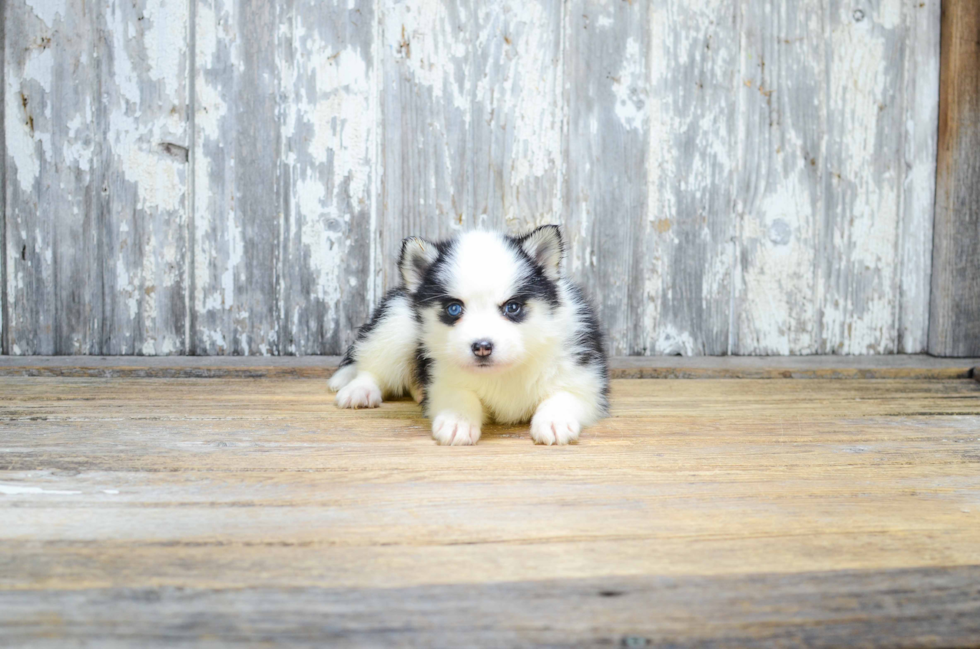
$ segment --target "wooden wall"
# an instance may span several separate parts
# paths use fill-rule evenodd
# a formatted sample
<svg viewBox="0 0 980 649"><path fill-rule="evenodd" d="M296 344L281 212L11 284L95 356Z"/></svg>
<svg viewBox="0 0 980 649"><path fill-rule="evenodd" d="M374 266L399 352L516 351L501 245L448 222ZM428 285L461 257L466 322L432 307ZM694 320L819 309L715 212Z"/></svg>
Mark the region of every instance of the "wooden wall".
<svg viewBox="0 0 980 649"><path fill-rule="evenodd" d="M929 350L932 354L948 356L980 356L980 0L945 0L942 13L942 58L937 186Z"/></svg>
<svg viewBox="0 0 980 649"><path fill-rule="evenodd" d="M939 70L940 0L740 0L404 0L8 0L4 3L3 240L3 353L16 354L338 354L392 280L399 240L410 233L436 238L470 226L519 230L539 223L563 222L571 246L566 268L594 297L616 354L857 354L925 351L928 343Z"/></svg>

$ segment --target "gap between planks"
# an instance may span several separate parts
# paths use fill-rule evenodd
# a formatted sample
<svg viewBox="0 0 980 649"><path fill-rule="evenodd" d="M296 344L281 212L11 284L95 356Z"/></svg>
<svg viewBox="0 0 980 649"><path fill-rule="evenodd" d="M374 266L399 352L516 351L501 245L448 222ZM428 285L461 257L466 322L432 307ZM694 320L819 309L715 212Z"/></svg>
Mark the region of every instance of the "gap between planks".
<svg viewBox="0 0 980 649"><path fill-rule="evenodd" d="M938 358L925 355L890 355L882 356L679 357L614 357L610 359L610 375L617 379L667 378L676 379L767 379L786 378L809 379L980 379L980 359L956 358ZM124 378L328 378L337 367L341 356L272 357L206 356L135 357L130 356L0 356L0 376L34 376Z"/></svg>

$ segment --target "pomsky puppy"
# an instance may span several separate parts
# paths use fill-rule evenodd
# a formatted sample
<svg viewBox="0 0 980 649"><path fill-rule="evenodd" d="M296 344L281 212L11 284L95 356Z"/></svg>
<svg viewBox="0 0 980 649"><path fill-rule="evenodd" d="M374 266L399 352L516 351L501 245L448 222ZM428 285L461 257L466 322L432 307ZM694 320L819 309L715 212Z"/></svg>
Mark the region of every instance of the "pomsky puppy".
<svg viewBox="0 0 980 649"><path fill-rule="evenodd" d="M487 420L508 424L530 421L531 439L540 444L566 444L577 439L581 429L603 417L607 412L608 372L596 316L578 288L560 274L564 246L558 226L543 226L517 238L476 230L436 244L412 236L403 241L398 265L403 284L387 293L368 324L361 328L329 384L340 408L376 408L384 398L411 393L432 420L432 437L442 445L475 445Z"/></svg>

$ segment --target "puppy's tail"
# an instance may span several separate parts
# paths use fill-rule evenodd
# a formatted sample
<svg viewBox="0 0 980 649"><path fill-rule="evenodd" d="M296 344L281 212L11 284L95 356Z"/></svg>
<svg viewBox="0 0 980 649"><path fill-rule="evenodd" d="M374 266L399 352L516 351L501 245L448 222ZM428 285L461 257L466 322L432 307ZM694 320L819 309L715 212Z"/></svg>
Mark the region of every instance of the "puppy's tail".
<svg viewBox="0 0 980 649"><path fill-rule="evenodd" d="M328 385L330 391L337 392L353 380L357 374L356 365L352 363L341 367L335 372L329 380Z"/></svg>

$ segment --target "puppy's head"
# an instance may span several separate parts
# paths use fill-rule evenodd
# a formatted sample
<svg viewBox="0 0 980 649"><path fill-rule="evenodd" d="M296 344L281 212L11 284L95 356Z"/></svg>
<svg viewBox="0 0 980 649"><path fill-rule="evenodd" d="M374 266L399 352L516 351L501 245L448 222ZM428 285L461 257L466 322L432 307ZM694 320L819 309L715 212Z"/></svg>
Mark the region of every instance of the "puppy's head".
<svg viewBox="0 0 980 649"><path fill-rule="evenodd" d="M399 266L405 286L415 297L421 320L425 346L434 358L472 372L492 372L520 365L544 346L553 342L558 334L554 321L556 308L559 304L558 285L563 248L558 226L543 226L523 236L515 238L487 232L469 232L449 241L436 244L413 238L404 240Z"/></svg>

